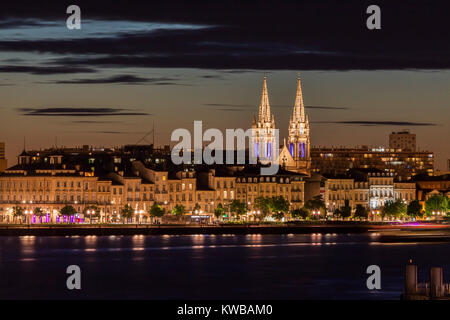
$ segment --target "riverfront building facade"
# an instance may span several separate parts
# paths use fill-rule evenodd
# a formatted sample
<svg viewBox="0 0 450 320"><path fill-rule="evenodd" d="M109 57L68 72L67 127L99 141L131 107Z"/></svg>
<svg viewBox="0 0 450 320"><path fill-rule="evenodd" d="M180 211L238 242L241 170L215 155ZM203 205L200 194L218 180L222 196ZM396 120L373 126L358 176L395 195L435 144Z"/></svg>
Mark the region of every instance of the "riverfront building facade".
<svg viewBox="0 0 450 320"><path fill-rule="evenodd" d="M210 221L213 217L214 209L220 204L225 208L232 200L238 200L247 204L249 219L257 217L258 212L254 205L257 197L283 196L289 202L292 209L297 208L303 203L304 193L305 175L281 170L276 175L268 177L259 176L259 167L218 166L214 167L177 167L165 168L157 163L166 159L154 158L143 160L136 160L123 157L116 153L105 159L104 154L100 156L86 150L89 157L86 162L81 155L77 162L62 150L52 152L29 153L24 151L18 158L18 165L12 167L0 174L0 220L4 222L14 221L13 208L19 206L35 222L35 208L40 208L44 213L44 221L57 222L62 207L69 205L75 208L81 220L89 217L88 210L94 206L100 210L100 216L95 218L102 222L121 220L120 213L124 205L131 205L135 215L132 220L136 222L149 222L149 208L155 203L159 204L169 216L175 205L184 205L188 217ZM95 163L104 161L100 167ZM104 169L111 166L111 170Z"/></svg>
<svg viewBox="0 0 450 320"><path fill-rule="evenodd" d="M349 206L354 208L359 204L368 209L380 209L388 201L403 200L406 204L416 199L416 186L414 182L398 181L394 175L377 169L353 169L348 171L345 175L334 176L326 175L325 200L328 212L333 212L337 209L345 205L345 201L348 200Z"/></svg>

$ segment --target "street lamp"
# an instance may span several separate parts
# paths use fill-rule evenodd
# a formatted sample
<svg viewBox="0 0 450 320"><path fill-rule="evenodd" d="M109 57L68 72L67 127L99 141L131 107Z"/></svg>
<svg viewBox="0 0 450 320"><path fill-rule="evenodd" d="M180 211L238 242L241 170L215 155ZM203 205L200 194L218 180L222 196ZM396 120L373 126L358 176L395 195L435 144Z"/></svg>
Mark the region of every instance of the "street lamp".
<svg viewBox="0 0 450 320"><path fill-rule="evenodd" d="M91 222L91 212L88 208L87 213L89 216L89 222L91 225L92 220Z"/></svg>
<svg viewBox="0 0 450 320"><path fill-rule="evenodd" d="M141 209L139 212L140 213L139 216L139 223L141 223L141 219L142 215L144 212L145 211Z"/></svg>

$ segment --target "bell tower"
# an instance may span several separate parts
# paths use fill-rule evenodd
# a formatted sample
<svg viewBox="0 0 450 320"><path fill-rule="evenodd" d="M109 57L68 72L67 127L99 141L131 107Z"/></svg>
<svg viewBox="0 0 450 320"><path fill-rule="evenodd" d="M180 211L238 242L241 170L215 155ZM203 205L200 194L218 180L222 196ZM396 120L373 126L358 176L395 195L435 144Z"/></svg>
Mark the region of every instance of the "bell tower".
<svg viewBox="0 0 450 320"><path fill-rule="evenodd" d="M258 115L258 119L253 118L252 125L252 131L253 157L258 158L269 158L273 157L272 153L272 149L275 144L275 122L274 117L271 111L268 94L267 85L267 78L265 75L264 77L261 98Z"/></svg>
<svg viewBox="0 0 450 320"><path fill-rule="evenodd" d="M300 76L297 77L297 91L292 115L290 119L288 140L287 145L289 152L294 160L295 164L295 171L304 173L308 173L310 168L310 134L309 119L305 112L301 84Z"/></svg>

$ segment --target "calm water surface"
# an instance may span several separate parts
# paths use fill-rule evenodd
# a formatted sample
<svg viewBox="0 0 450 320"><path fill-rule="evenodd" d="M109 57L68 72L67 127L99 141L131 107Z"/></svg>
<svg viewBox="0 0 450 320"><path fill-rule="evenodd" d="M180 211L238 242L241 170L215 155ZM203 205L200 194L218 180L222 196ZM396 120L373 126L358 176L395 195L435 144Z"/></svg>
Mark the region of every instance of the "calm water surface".
<svg viewBox="0 0 450 320"><path fill-rule="evenodd" d="M404 265L413 257L420 269L419 280L427 280L428 267L435 265L444 267L444 275L446 282L450 274L450 243L419 244L409 243L379 244L377 235L366 234L358 235L315 234L311 235L249 235L141 236L19 237L0 237L0 299L65 299L70 298L99 299L398 299L403 287ZM382 290L376 292L367 290L365 269L372 264L380 265L382 273ZM76 292L66 289L66 267L72 264L79 265L82 271L82 289Z"/></svg>

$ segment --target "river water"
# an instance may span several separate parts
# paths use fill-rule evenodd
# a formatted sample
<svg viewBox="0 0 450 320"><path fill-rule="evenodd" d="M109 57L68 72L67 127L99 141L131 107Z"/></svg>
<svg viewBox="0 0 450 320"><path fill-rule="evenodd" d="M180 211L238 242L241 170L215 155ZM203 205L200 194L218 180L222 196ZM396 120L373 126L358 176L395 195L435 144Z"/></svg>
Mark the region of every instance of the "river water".
<svg viewBox="0 0 450 320"><path fill-rule="evenodd" d="M399 243L389 244L379 243L377 234L313 234L309 235L203 235L181 236L105 236L39 237L34 236L12 237L0 237L0 299L237 299L399 299L403 287L404 267L412 257L419 266L419 282L428 280L429 266L444 266L444 281L450 277L450 243ZM370 265L378 265L381 269L381 290L369 291L366 286L366 268ZM78 265L81 269L81 290L68 290L66 286L66 268L70 265Z"/></svg>

